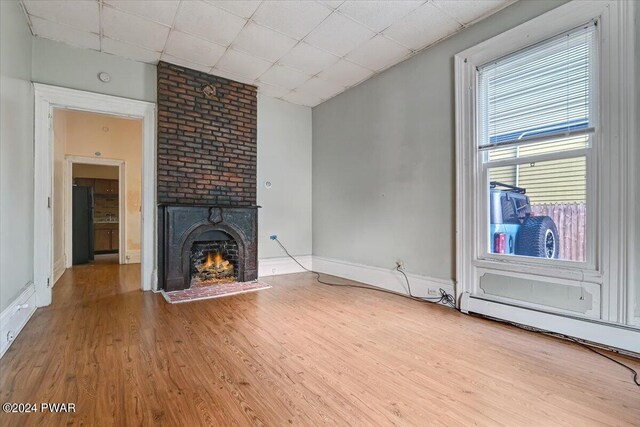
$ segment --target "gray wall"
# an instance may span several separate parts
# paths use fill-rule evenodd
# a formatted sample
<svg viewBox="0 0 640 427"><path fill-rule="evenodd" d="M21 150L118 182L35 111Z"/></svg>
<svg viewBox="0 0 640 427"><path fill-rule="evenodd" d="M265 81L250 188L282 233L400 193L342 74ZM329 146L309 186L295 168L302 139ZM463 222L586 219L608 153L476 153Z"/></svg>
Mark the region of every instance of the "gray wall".
<svg viewBox="0 0 640 427"><path fill-rule="evenodd" d="M312 176L312 122L311 109L264 96L258 95L258 135L257 194L258 204L262 206L259 212L259 258L281 257L285 255L276 243L268 238L272 234L277 234L279 238L293 255L310 255L312 251ZM272 184L272 188L266 189L264 184L268 179Z"/></svg>
<svg viewBox="0 0 640 427"><path fill-rule="evenodd" d="M393 268L396 259L404 260L408 272L444 279L455 278L455 137L454 54L526 21L559 5L558 1L528 1L515 4L352 89L318 106L313 109L313 251L314 255L385 268Z"/></svg>
<svg viewBox="0 0 640 427"><path fill-rule="evenodd" d="M76 48L57 42L41 38L33 37L32 63L32 78L34 82L124 97L152 102L156 102L156 66L126 59L116 56L87 49ZM101 82L97 77L100 72L108 72L111 77L111 81L107 83ZM25 21L24 15L20 20Z"/></svg>
<svg viewBox="0 0 640 427"><path fill-rule="evenodd" d="M20 293L23 287L33 279L33 121L33 94L30 82L31 74L31 34L18 1L1 1L0 6L0 311L5 309Z"/></svg>

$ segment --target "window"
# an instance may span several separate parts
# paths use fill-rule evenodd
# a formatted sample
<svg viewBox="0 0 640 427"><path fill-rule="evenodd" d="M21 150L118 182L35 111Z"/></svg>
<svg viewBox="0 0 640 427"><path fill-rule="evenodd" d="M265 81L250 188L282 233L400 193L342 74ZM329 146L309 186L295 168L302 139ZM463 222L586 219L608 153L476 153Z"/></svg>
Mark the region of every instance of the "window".
<svg viewBox="0 0 640 427"><path fill-rule="evenodd" d="M457 251L456 291L462 311L487 315L640 352L637 330L613 327L612 322L640 328L640 268L636 262L640 240L637 209L640 204L640 150L637 144L637 87L634 49L637 2L604 1L571 1L455 55L456 89L456 218Z"/></svg>
<svg viewBox="0 0 640 427"><path fill-rule="evenodd" d="M587 255L587 202L587 182L592 168L591 155L595 143L596 117L595 89L597 28L595 23L589 23L478 67L477 74L478 100L478 155L484 176L484 188L489 212L486 221L487 253L584 262Z"/></svg>

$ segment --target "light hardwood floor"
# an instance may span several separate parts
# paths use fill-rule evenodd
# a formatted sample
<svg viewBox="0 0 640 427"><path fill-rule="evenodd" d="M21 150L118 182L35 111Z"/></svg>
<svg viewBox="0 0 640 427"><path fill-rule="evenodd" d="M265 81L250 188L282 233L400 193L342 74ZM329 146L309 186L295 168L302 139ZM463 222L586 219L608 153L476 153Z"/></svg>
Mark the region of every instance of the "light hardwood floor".
<svg viewBox="0 0 640 427"><path fill-rule="evenodd" d="M2 402L75 402L76 414L0 414L1 425L186 425L306 425L466 425L547 426L627 425L640 424L640 389L633 385L628 371L572 343L482 319L465 316L453 310L367 290L329 287L316 284L309 273L265 278L274 288L240 296L169 306L159 294L139 292L139 267L103 264L69 269L55 286L52 306L39 309L1 361L0 392ZM615 356L638 368L639 360Z"/></svg>

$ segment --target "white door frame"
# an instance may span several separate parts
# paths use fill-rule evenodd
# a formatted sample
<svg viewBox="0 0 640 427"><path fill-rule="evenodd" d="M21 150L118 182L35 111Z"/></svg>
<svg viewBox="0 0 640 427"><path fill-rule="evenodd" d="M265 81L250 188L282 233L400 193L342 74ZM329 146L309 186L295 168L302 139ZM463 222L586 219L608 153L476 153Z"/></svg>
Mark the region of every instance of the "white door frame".
<svg viewBox="0 0 640 427"><path fill-rule="evenodd" d="M157 289L156 226L157 209L156 200L156 187L155 104L148 102L35 83L34 154L35 159L34 190L34 279L36 291L36 303L38 307L50 305L52 297L52 242L53 238L51 201L53 184L53 143L52 112L53 108L58 108L91 112L143 120L142 203L141 290L153 290Z"/></svg>
<svg viewBox="0 0 640 427"><path fill-rule="evenodd" d="M65 156L64 171L64 192L65 196L64 219L65 249L64 248L65 268L72 268L72 254L73 222L72 213L73 209L72 200L73 174L73 164L90 164L94 165L118 167L119 187L118 199L119 209L118 225L119 243L118 252L120 265L126 263L126 226L127 222L125 205L126 201L125 197L126 193L126 161L118 159L96 158L69 155Z"/></svg>

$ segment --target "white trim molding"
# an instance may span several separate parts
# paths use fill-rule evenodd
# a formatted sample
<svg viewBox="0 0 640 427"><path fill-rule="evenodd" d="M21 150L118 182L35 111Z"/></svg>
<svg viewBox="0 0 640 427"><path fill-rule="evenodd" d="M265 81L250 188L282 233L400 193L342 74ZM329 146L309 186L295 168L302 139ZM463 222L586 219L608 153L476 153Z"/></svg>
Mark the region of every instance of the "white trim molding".
<svg viewBox="0 0 640 427"><path fill-rule="evenodd" d="M323 257L313 256L313 263L314 271L347 279L388 290L404 294L408 294L408 290L404 276L393 268L381 268ZM406 273L411 285L412 295L418 297L426 297L431 298L440 296L439 288L441 288L449 294L454 294L454 284L452 280L436 278L410 273Z"/></svg>
<svg viewBox="0 0 640 427"><path fill-rule="evenodd" d="M65 198L64 215L64 227L65 243L64 248L65 252L66 268L72 267L73 225L72 213L73 211L73 198L72 194L73 180L73 164L86 164L118 167L119 190L118 199L119 216L118 225L119 245L118 249L119 259L119 264L125 264L126 260L125 256L127 239L127 233L126 226L127 222L126 197L126 164L125 160L104 158L94 158L70 155L66 155L64 165L64 177L63 181ZM56 202L54 199L54 206Z"/></svg>
<svg viewBox="0 0 640 427"><path fill-rule="evenodd" d="M455 55L456 129L456 236L457 280L456 293L462 312L475 312L634 351L623 338L608 339L606 330L613 337L634 335L640 343L639 331L633 329L634 285L639 279L633 276L637 245L635 233L638 180L634 145L637 95L635 86L634 39L635 2L596 0L592 1L571 1L527 22ZM592 21L597 23L599 36L597 83L594 99L597 104L594 162L588 184L590 237L588 242L590 255L585 264L508 256L485 256L486 249L482 244L485 228L484 191L479 191L479 182L484 179L478 159L477 92L477 71L479 66ZM480 286L480 275L487 272L542 281L556 280L564 285L580 287L591 293L598 292L586 314L597 318L586 319L546 307L536 307L516 299L497 298L484 294ZM560 320L564 317L570 323L581 327L567 326Z"/></svg>
<svg viewBox="0 0 640 427"><path fill-rule="evenodd" d="M36 310L36 298L35 287L33 283L29 282L23 289L21 293L8 307L4 309L0 315L0 358L2 357L18 335Z"/></svg>
<svg viewBox="0 0 640 427"><path fill-rule="evenodd" d="M300 267L295 261L288 257L278 257L274 258L266 258L258 260L258 276L261 277L304 272L305 270ZM295 257L306 269L313 270L313 260L311 255L303 255Z"/></svg>
<svg viewBox="0 0 640 427"><path fill-rule="evenodd" d="M34 141L35 172L34 211L34 279L37 306L45 306L51 304L52 259L52 242L53 236L51 202L53 184L52 125L52 108L71 109L143 120L142 165L142 221L141 286L142 290L151 290L157 288L156 220L157 216L156 191L156 108L154 103L41 84L34 83L35 92Z"/></svg>

